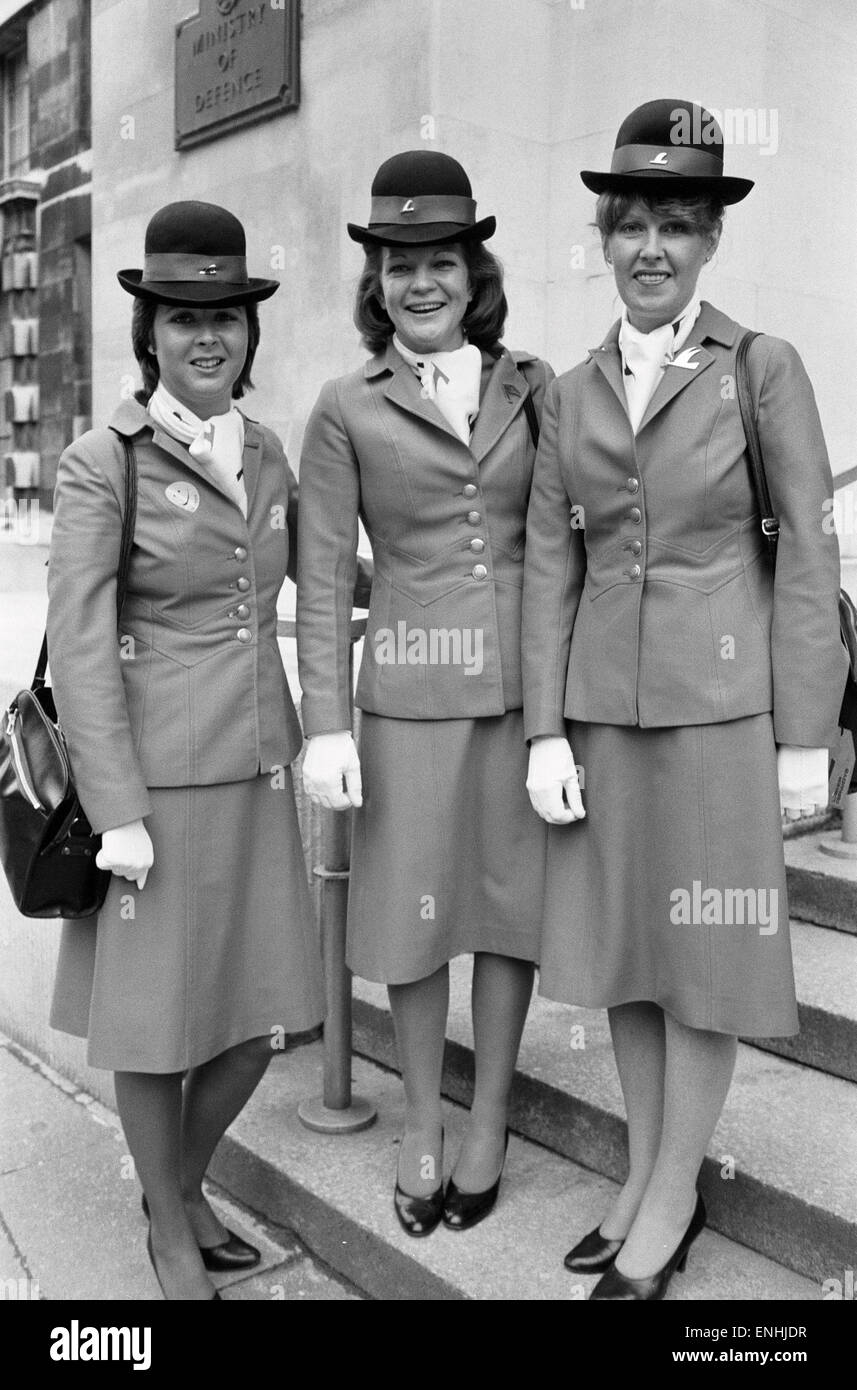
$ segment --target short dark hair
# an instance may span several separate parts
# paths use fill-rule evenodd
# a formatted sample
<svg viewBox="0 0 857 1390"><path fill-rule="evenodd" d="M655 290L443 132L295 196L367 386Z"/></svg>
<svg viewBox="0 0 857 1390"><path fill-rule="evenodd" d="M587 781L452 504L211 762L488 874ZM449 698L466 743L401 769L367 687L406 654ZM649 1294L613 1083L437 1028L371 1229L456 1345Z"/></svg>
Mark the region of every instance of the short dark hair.
<svg viewBox="0 0 857 1390"><path fill-rule="evenodd" d="M160 372L156 357L149 350L152 337L158 301L135 297L133 306L131 336L134 354L138 362L143 380L143 389L134 394L143 405L149 400L159 382ZM258 306L254 300L245 304L248 332L248 349L242 371L232 388L232 397L239 400L247 390L253 389L251 371L260 337ZM184 307L196 309L201 305L193 304Z"/></svg>
<svg viewBox="0 0 857 1390"><path fill-rule="evenodd" d="M723 202L714 197L707 196L658 198L617 192L604 192L597 199L595 224L602 238L609 237L634 204L639 203L656 216L685 215L689 216L697 233L708 236L721 232L725 210Z"/></svg>
<svg viewBox="0 0 857 1390"><path fill-rule="evenodd" d="M508 307L503 285L503 270L501 262L479 241L467 241L460 243L450 243L461 247L474 292L461 324L470 343L489 351L495 348L503 336ZM394 332L394 326L382 303L381 286L382 246L366 245L365 250L365 264L357 286L353 318L365 346L373 353L383 351Z"/></svg>

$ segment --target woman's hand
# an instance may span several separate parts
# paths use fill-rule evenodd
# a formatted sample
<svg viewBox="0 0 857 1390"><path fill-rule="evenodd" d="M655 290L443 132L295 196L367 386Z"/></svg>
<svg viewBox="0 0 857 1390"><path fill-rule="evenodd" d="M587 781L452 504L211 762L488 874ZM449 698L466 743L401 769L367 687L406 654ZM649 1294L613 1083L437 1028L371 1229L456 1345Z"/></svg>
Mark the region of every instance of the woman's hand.
<svg viewBox="0 0 857 1390"><path fill-rule="evenodd" d="M329 809L339 810L362 806L362 787L359 757L350 732L343 732L314 735L309 740L302 767L303 788L313 801Z"/></svg>
<svg viewBox="0 0 857 1390"><path fill-rule="evenodd" d="M564 737L544 736L532 740L526 785L532 806L543 820L552 824L564 824L585 817L575 761L570 745Z"/></svg>
<svg viewBox="0 0 857 1390"><path fill-rule="evenodd" d="M829 757L827 748L811 749L781 745L777 751L777 765L781 812L791 821L822 812L828 804L828 765Z"/></svg>
<svg viewBox="0 0 857 1390"><path fill-rule="evenodd" d="M141 891L145 886L147 875L153 864L154 855L152 842L141 818L140 819L125 825L104 831L102 835L102 845L96 857L96 864L98 868L112 871L116 875L136 882Z"/></svg>

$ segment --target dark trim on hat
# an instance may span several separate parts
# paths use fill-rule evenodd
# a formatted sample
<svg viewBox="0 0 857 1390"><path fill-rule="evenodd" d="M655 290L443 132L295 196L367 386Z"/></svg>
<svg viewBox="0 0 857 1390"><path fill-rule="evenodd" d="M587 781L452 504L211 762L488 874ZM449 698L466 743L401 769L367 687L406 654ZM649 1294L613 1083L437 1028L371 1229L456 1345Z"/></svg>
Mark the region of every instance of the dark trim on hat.
<svg viewBox="0 0 857 1390"><path fill-rule="evenodd" d="M144 280L144 272L138 268L117 272L117 279L124 289L135 297L158 302L206 306L213 308L235 306L251 302L259 302L272 296L279 289L280 281L257 278L249 278L244 283L227 281L208 276L203 280ZM214 258L194 257L195 262L203 261L209 265Z"/></svg>
<svg viewBox="0 0 857 1390"><path fill-rule="evenodd" d="M496 229L496 217L490 216L472 224L449 221L414 222L371 225L367 228L351 223L347 224L348 235L356 242L379 245L438 244L475 240L484 241L493 236Z"/></svg>

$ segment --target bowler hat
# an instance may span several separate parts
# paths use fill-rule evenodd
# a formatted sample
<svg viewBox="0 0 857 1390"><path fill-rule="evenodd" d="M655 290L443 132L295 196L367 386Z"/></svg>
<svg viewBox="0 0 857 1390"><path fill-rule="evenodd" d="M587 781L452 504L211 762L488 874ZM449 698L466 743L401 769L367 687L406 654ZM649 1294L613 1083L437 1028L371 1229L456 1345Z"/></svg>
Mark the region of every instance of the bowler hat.
<svg viewBox="0 0 857 1390"><path fill-rule="evenodd" d="M166 205L153 215L146 230L144 268L119 271L117 277L123 288L136 297L170 303L199 303L211 307L222 307L267 299L278 289L279 281L247 277L245 230L238 218L221 206L197 201L181 201Z"/></svg>
<svg viewBox="0 0 857 1390"><path fill-rule="evenodd" d="M476 206L468 176L458 161L438 151L416 150L394 155L380 166L372 183L370 219L367 228L348 222L349 237L360 243L382 245L421 244L440 244L456 241L487 240L496 230L496 219L492 216L476 221Z"/></svg>
<svg viewBox="0 0 857 1390"><path fill-rule="evenodd" d="M594 193L611 192L662 198L708 196L728 205L744 199L754 185L752 180L723 175L723 134L713 115L700 105L682 100L659 99L645 103L634 110L621 125L617 137L609 173L582 170L581 179Z"/></svg>

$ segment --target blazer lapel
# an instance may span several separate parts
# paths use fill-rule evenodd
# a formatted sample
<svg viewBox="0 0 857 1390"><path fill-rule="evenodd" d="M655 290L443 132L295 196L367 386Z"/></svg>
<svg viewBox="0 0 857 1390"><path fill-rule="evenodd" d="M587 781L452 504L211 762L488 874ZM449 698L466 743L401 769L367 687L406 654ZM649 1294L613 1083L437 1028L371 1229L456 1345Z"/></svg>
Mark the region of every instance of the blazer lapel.
<svg viewBox="0 0 857 1390"><path fill-rule="evenodd" d="M662 378L648 404L637 431L638 435L660 412L666 405L701 376L714 360L713 355L706 349L693 343L696 334L692 332L688 341L677 355L679 362L689 361L688 367L671 363L666 365Z"/></svg>
<svg viewBox="0 0 857 1390"><path fill-rule="evenodd" d="M590 359L601 372L620 404L624 415L628 419L627 403L623 381L621 356L618 345L618 337L620 322L618 319L613 325L602 343L588 351Z"/></svg>
<svg viewBox="0 0 857 1390"><path fill-rule="evenodd" d="M186 467L213 487L234 506L235 501L209 469L191 456L187 447L151 421L149 417L153 433L153 443L170 454ZM248 515L251 499L251 480L254 489L259 470L259 442L261 437L257 428L245 420L245 442L243 458L245 486L248 498ZM248 445L251 430L255 432L256 440Z"/></svg>
<svg viewBox="0 0 857 1390"><path fill-rule="evenodd" d="M388 368L393 374L386 388L386 396L393 403L430 425L442 431L463 446L467 447L439 410L435 402L423 396L419 381L412 369L400 356L391 343L388 346L385 362Z"/></svg>
<svg viewBox="0 0 857 1390"><path fill-rule="evenodd" d="M488 454L514 418L521 410L529 391L526 379L518 370L512 357L506 352L497 360L490 374L474 426L470 446L471 451L479 463Z"/></svg>
<svg viewBox="0 0 857 1390"><path fill-rule="evenodd" d="M242 462L243 466L243 479L247 496L247 510L249 519L261 469L262 445L262 433L257 423L250 420L245 415L245 436Z"/></svg>

